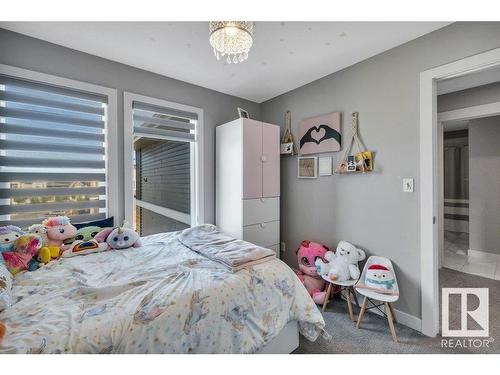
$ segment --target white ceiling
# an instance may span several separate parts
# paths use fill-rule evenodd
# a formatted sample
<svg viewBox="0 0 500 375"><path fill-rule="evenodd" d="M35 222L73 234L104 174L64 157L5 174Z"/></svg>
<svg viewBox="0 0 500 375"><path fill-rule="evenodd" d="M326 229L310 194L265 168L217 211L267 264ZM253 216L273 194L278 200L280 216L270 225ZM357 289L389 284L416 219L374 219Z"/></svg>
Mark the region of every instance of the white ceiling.
<svg viewBox="0 0 500 375"><path fill-rule="evenodd" d="M235 65L228 65L215 59L208 42L208 22L1 22L0 27L139 68L260 103L274 97L404 43L449 24L449 22L255 22L254 43L247 62Z"/></svg>
<svg viewBox="0 0 500 375"><path fill-rule="evenodd" d="M445 131L454 131L459 130L468 129L469 125L469 120L451 120L453 121L448 121L443 123L444 132Z"/></svg>

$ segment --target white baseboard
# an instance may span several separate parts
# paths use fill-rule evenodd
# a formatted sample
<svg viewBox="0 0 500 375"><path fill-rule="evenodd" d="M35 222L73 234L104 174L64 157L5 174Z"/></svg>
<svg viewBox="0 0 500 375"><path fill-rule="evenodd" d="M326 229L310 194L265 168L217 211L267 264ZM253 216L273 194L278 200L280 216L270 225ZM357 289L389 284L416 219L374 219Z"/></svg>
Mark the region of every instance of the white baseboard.
<svg viewBox="0 0 500 375"><path fill-rule="evenodd" d="M477 250L469 249L467 255L477 258L486 260L487 261L500 261L500 254L498 254L482 251Z"/></svg>

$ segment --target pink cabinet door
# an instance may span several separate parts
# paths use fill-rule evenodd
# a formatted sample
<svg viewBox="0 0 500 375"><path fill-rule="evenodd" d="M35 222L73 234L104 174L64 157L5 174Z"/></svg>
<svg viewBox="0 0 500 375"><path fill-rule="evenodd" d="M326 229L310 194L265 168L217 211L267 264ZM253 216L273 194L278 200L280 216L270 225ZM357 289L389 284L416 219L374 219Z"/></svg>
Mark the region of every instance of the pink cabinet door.
<svg viewBox="0 0 500 375"><path fill-rule="evenodd" d="M263 123L262 138L263 151L262 152L262 171L263 175L262 180L262 189L263 197L275 197L280 196L280 130L279 126Z"/></svg>
<svg viewBox="0 0 500 375"><path fill-rule="evenodd" d="M249 119L243 119L243 196L245 199L262 197L262 163L261 159L262 155L262 145L263 129L262 122Z"/></svg>

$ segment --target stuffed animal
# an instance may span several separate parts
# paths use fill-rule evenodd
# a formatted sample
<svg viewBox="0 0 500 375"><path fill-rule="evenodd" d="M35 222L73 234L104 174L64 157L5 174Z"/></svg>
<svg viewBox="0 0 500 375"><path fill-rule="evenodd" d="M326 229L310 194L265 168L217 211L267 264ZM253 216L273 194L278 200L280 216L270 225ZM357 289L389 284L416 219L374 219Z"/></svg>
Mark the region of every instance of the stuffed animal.
<svg viewBox="0 0 500 375"><path fill-rule="evenodd" d="M42 240L39 236L32 234L27 234L19 237L15 242L13 251L4 252L3 255L8 270L14 275L22 271L28 270L32 271L38 269L38 263L35 257L42 246Z"/></svg>
<svg viewBox="0 0 500 375"><path fill-rule="evenodd" d="M59 216L55 217L51 217L44 220L42 224L47 230L47 246L57 246L63 251L69 248L69 245L64 245L64 241L75 236L77 231L77 229L70 223L70 219L65 216Z"/></svg>
<svg viewBox="0 0 500 375"><path fill-rule="evenodd" d="M306 240L301 242L301 246L297 249L297 258L299 269L297 275L302 282L313 299L315 303L320 304L324 302L326 292L325 291L325 285L326 283L318 273L315 264L318 259L324 260L325 254L330 250L324 245Z"/></svg>
<svg viewBox="0 0 500 375"><path fill-rule="evenodd" d="M101 243L94 239L90 239L89 241L85 241L77 240L71 244L70 248L62 253L62 257L73 257L79 255L86 255L92 253L100 252L108 250L108 244L105 242L101 242Z"/></svg>
<svg viewBox="0 0 500 375"><path fill-rule="evenodd" d="M0 227L0 263L4 263L4 259L1 253L13 251L15 243L18 238L24 234L24 233L19 227L11 225Z"/></svg>
<svg viewBox="0 0 500 375"><path fill-rule="evenodd" d="M393 273L390 269L383 265L379 264L373 264L368 267L366 272L365 281L366 286L370 287L374 289L385 291L389 292L393 290L395 286L395 278Z"/></svg>
<svg viewBox="0 0 500 375"><path fill-rule="evenodd" d="M47 235L48 229L44 225L40 224L33 224L28 229L28 233L35 234L42 238L43 246L39 251L37 256L37 260L41 263L47 264L49 262L53 259L57 259L60 254L60 250L59 246L48 246L49 240Z"/></svg>
<svg viewBox="0 0 500 375"><path fill-rule="evenodd" d="M118 227L116 228L106 228L99 232L99 233L93 238L99 242L106 242L110 249L123 249L131 247L141 247L140 237L133 229L124 227Z"/></svg>
<svg viewBox="0 0 500 375"><path fill-rule="evenodd" d="M76 235L73 237L64 241L64 245L69 245L78 240L81 241L85 241L83 242L89 241L95 237L100 231L104 229L98 226L87 226L81 228L77 230Z"/></svg>
<svg viewBox="0 0 500 375"><path fill-rule="evenodd" d="M43 242L43 246L48 246L47 228L42 224L34 224L29 227L28 228L28 233L35 234L41 237L41 238Z"/></svg>
<svg viewBox="0 0 500 375"><path fill-rule="evenodd" d="M321 259L317 259L315 263L318 273L322 275L327 275L333 281L346 281L352 279L358 279L360 275L360 271L358 266L358 262L365 259L366 256L364 251L345 241L340 241L337 247L335 254L331 252L324 257L330 262L326 263Z"/></svg>
<svg viewBox="0 0 500 375"><path fill-rule="evenodd" d="M6 328L5 323L4 325L1 321L0 324L0 345L4 337L6 332Z"/></svg>
<svg viewBox="0 0 500 375"><path fill-rule="evenodd" d="M55 246L43 246L39 251L37 255L37 260L41 263L48 264L51 260L59 258L61 251L59 247Z"/></svg>

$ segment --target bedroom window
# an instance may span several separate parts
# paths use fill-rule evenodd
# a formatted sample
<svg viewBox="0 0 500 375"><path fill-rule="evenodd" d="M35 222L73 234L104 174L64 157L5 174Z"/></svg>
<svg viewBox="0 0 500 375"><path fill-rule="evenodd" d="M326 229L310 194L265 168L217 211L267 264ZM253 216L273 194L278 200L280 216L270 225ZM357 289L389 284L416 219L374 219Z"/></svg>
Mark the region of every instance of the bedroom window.
<svg viewBox="0 0 500 375"><path fill-rule="evenodd" d="M127 219L142 236L151 234L185 229L200 222L200 206L199 181L201 173L200 168L200 123L203 114L200 109L125 92L126 161L130 165L125 167L127 172L125 178L131 180L128 184L130 199L126 199L126 215Z"/></svg>
<svg viewBox="0 0 500 375"><path fill-rule="evenodd" d="M0 66L0 225L10 224L24 227L41 221L49 215L68 215L74 223L103 218L114 213L114 199L108 199L110 181L107 171L110 163L107 136L109 95L94 90L100 87L6 66Z"/></svg>

